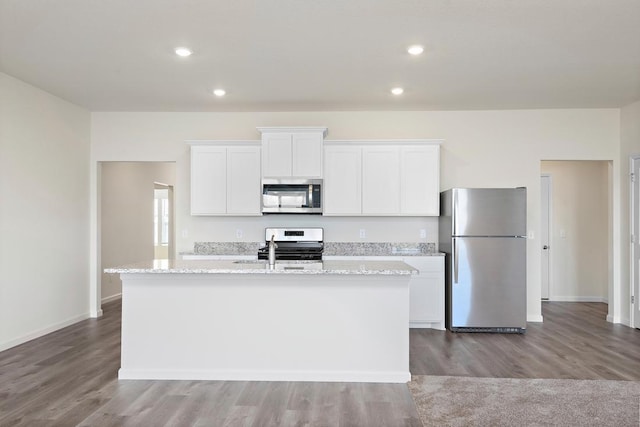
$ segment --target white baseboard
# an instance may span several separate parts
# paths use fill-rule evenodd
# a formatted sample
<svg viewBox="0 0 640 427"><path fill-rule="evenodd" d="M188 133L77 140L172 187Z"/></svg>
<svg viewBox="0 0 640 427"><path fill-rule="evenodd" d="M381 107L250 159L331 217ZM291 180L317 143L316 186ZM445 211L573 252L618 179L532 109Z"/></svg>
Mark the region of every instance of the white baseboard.
<svg viewBox="0 0 640 427"><path fill-rule="evenodd" d="M49 326L11 340L6 342L0 343L0 351L3 351L48 334L81 321L90 318L89 313L86 313Z"/></svg>
<svg viewBox="0 0 640 427"><path fill-rule="evenodd" d="M409 328L418 329L424 329L428 328L430 329L445 330L444 323L445 322L440 322L434 321L436 322L410 322L409 324Z"/></svg>
<svg viewBox="0 0 640 427"><path fill-rule="evenodd" d="M103 313L103 311L104 310L100 309L97 311L95 311L92 309L89 314L90 318L97 318L102 317Z"/></svg>
<svg viewBox="0 0 640 427"><path fill-rule="evenodd" d="M386 383L407 383L412 379L409 371L326 371L292 371L248 370L244 371L224 370L180 370L128 369L120 368L118 374L118 380L134 380L138 379L153 380L204 380L227 381L290 381L333 382L363 382Z"/></svg>
<svg viewBox="0 0 640 427"><path fill-rule="evenodd" d="M121 299L122 295L121 293L117 293L119 294L112 295L101 299L101 303L103 304L120 299Z"/></svg>
<svg viewBox="0 0 640 427"><path fill-rule="evenodd" d="M549 298L549 302L590 302L607 303L607 298L594 296L586 296L582 297L578 296L554 296Z"/></svg>
<svg viewBox="0 0 640 427"><path fill-rule="evenodd" d="M527 318L527 322L539 322L537 323L543 322L543 316L541 315L528 315Z"/></svg>

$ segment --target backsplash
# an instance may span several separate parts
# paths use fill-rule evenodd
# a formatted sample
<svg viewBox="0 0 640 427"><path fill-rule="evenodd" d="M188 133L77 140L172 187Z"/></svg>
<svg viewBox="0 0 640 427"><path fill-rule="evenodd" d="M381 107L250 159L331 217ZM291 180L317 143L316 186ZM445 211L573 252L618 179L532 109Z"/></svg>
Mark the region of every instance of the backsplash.
<svg viewBox="0 0 640 427"><path fill-rule="evenodd" d="M194 253L200 255L256 255L260 246L264 245L264 243L256 242L194 242Z"/></svg>
<svg viewBox="0 0 640 427"><path fill-rule="evenodd" d="M325 242L323 254L327 256L346 256L350 255L357 256L413 255L428 255L436 253L436 243L414 243L360 242ZM264 245L264 242L195 242L194 247L194 254L203 255L256 255L259 248Z"/></svg>
<svg viewBox="0 0 640 427"><path fill-rule="evenodd" d="M400 255L428 255L436 252L436 243L417 243L413 242L409 243L366 242L325 242L323 255L328 256L343 256L347 255L358 256Z"/></svg>

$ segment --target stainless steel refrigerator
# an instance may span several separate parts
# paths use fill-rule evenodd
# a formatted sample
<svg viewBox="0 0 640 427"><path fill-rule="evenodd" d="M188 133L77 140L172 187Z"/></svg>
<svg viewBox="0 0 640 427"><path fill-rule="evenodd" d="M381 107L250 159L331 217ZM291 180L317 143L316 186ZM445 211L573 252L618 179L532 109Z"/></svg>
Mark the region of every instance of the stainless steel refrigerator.
<svg viewBox="0 0 640 427"><path fill-rule="evenodd" d="M445 279L446 287L445 324L449 330L461 332L497 332L524 333L526 328L526 188L492 189L487 188L477 189L454 188L441 193L439 228L439 240L440 250L445 253Z"/></svg>

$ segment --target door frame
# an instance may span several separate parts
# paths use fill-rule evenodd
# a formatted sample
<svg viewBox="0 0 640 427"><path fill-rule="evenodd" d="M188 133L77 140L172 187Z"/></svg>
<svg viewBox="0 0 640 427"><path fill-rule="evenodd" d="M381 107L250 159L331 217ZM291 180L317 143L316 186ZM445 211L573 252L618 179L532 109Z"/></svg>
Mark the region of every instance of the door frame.
<svg viewBox="0 0 640 427"><path fill-rule="evenodd" d="M174 189L174 185L172 185L160 182L154 182L154 189L166 189L168 194L168 213L169 217L168 230L169 235L168 236L169 243L168 244L168 259L171 260L175 259L175 249L174 216L174 194L173 196Z"/></svg>
<svg viewBox="0 0 640 427"><path fill-rule="evenodd" d="M547 240L550 249L553 224L552 214L553 212L553 177L551 173L540 173L540 179L544 178L548 178L549 185L548 198L547 202L549 213L548 227L547 231L548 233ZM551 298L552 292L552 269L553 259L549 248L548 261L548 289L547 298L545 299L541 297L541 300L550 301L553 299ZM542 255L542 245L539 249ZM541 284L541 296L542 294L542 282ZM541 208L543 206L541 197ZM541 230L541 241L542 239L542 228ZM542 266L542 256L541 258L541 268ZM542 216L542 209L541 214Z"/></svg>
<svg viewBox="0 0 640 427"><path fill-rule="evenodd" d="M640 326L635 323L640 321L637 317L636 313L638 302L632 302L634 298L640 298L640 280L636 283L638 277L640 277L640 267L635 261L635 243L640 237L640 231L635 228L635 217L640 213L635 211L635 195L640 193L637 188L640 184L640 176L634 176L635 166L636 162L640 163L640 154L629 156L629 243L630 247L629 254L629 279L630 286L629 293L630 315L629 323L631 327L637 328ZM634 240L631 240L631 236L634 236Z"/></svg>

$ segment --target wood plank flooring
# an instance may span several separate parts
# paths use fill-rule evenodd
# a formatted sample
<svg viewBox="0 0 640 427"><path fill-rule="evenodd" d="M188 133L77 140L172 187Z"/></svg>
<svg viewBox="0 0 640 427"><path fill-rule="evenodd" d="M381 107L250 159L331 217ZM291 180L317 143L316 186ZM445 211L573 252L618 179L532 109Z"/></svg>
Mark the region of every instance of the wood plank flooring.
<svg viewBox="0 0 640 427"><path fill-rule="evenodd" d="M527 378L640 380L640 330L606 322L607 305L600 303L581 303L543 302L544 323L528 323L526 334L482 334L441 332L427 329L410 331L410 372L415 375L440 375L506 378Z"/></svg>
<svg viewBox="0 0 640 427"><path fill-rule="evenodd" d="M0 353L0 426L117 426L128 425L159 426L164 425L181 426L421 426L420 420L406 384L388 384L273 382L159 381L117 381L120 351L120 301L104 305L104 316L100 319L90 319ZM605 321L607 305L594 303L543 303L544 324L529 324L526 335L478 334L461 334L431 330L412 330L410 365L412 374L528 378L558 378L640 380L640 331Z"/></svg>

